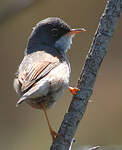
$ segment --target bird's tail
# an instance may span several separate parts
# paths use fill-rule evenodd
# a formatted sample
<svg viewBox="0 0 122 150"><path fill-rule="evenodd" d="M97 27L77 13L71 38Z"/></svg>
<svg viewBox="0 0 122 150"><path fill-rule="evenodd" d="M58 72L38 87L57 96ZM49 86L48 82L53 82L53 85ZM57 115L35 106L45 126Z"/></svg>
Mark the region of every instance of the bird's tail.
<svg viewBox="0 0 122 150"><path fill-rule="evenodd" d="M16 104L16 108L17 107L23 102L26 100L26 97L21 97Z"/></svg>

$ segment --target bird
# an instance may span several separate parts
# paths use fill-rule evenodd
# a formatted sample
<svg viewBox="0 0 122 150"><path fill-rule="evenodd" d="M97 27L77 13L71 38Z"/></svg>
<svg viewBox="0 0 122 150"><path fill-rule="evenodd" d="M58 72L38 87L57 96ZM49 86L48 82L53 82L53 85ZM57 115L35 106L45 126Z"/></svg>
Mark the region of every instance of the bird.
<svg viewBox="0 0 122 150"><path fill-rule="evenodd" d="M39 21L33 29L28 39L26 48L25 49L24 53L24 57L18 68L15 79L13 84L15 90L19 97L19 99L17 102L16 106L18 106L22 103L25 102L31 106L31 107L36 109L43 110L45 116L47 121L50 133L53 141L57 135L57 134L52 128L49 121L47 114L47 109L51 108L56 102L63 93L65 89L69 89L69 91L73 94L71 95L75 95L78 90L79 92L79 88L69 86L70 73L71 73L70 63L66 55L68 50L69 50L72 43L72 39L74 36L82 31L87 31L83 28L73 29L65 22L61 19L57 17L50 17L43 20Z"/></svg>

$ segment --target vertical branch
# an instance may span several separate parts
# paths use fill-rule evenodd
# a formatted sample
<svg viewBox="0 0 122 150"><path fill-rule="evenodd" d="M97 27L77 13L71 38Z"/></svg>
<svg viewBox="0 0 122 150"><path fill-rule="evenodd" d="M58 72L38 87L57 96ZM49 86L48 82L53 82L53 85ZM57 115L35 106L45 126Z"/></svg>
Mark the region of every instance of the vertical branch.
<svg viewBox="0 0 122 150"><path fill-rule="evenodd" d="M107 3L105 10L102 16L101 16L97 31L96 32L90 49L86 58L84 67L80 76L77 87L80 88L80 92L77 92L77 93L72 99L68 112L65 114L64 119L58 132L59 134L54 141L53 145L52 145L50 150L69 150L69 148L71 144L79 123L83 116L87 106L88 102L93 91L94 84L100 67L104 57L107 51L108 44L109 44L114 32L117 22L120 16L120 13L122 9L122 0L108 0Z"/></svg>

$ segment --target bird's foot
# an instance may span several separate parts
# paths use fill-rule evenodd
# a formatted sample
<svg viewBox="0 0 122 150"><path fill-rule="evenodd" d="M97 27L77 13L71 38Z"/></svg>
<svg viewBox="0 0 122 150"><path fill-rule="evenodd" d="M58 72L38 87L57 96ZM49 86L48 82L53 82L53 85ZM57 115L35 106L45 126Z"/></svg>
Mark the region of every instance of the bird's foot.
<svg viewBox="0 0 122 150"><path fill-rule="evenodd" d="M81 90L75 87L74 88L69 86L68 90L69 88L69 91L73 94L71 95L75 95L77 91L79 91Z"/></svg>
<svg viewBox="0 0 122 150"><path fill-rule="evenodd" d="M51 129L50 132L50 133L52 137L52 141L54 141L54 139L55 139L57 135L60 135L58 133Z"/></svg>

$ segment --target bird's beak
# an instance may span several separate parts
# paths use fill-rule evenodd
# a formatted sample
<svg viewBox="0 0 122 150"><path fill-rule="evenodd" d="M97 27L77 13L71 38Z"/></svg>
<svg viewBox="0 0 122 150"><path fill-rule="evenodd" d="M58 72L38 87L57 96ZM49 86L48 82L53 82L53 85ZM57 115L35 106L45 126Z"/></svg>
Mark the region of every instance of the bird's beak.
<svg viewBox="0 0 122 150"><path fill-rule="evenodd" d="M69 33L69 35L73 35L77 34L81 32L85 32L86 30L83 28L80 28L76 29L71 29Z"/></svg>

